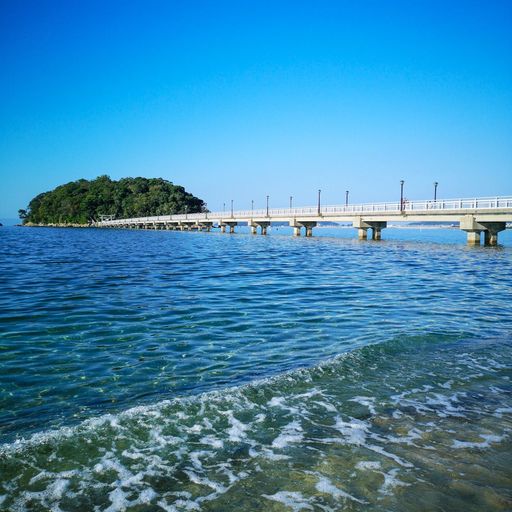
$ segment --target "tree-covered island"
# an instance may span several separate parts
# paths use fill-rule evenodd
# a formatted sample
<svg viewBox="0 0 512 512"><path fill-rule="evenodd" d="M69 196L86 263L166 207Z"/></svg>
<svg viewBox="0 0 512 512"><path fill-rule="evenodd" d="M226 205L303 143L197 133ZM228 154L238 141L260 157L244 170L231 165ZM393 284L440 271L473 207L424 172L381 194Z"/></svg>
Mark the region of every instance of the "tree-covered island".
<svg viewBox="0 0 512 512"><path fill-rule="evenodd" d="M160 178L124 178L117 181L111 180L109 176L104 175L90 181L82 179L59 186L51 191L39 194L31 200L26 210L18 210L24 225L37 224L89 224L99 219L100 215L113 215L117 218L123 218L186 213L195 213L207 211L205 202L189 193L182 187Z"/></svg>

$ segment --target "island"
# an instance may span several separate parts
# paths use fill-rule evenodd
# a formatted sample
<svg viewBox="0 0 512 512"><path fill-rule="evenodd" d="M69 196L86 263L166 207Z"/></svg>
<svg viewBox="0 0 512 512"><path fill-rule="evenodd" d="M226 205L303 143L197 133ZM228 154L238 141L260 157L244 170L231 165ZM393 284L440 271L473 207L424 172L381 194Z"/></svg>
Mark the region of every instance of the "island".
<svg viewBox="0 0 512 512"><path fill-rule="evenodd" d="M99 219L101 215L111 215L115 218L144 217L142 216L206 212L206 202L186 191L183 187L161 178L128 177L115 181L105 174L93 180L80 179L57 187L53 190L39 194L31 200L27 208L17 211L24 226L58 225L71 226L87 226Z"/></svg>

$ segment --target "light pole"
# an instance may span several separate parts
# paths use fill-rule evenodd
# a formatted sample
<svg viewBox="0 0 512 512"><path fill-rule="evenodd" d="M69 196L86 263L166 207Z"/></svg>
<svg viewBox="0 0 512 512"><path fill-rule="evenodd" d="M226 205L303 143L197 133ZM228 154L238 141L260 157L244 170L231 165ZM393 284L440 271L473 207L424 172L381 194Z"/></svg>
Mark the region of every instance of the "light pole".
<svg viewBox="0 0 512 512"><path fill-rule="evenodd" d="M401 189L400 206L400 212L403 212L404 208L403 199L403 194L404 180L402 180L400 181Z"/></svg>
<svg viewBox="0 0 512 512"><path fill-rule="evenodd" d="M292 204L293 196L290 196L289 200L290 208L290 214L292 210Z"/></svg>
<svg viewBox="0 0 512 512"><path fill-rule="evenodd" d="M188 211L188 205L185 205L185 219L187 219Z"/></svg>
<svg viewBox="0 0 512 512"><path fill-rule="evenodd" d="M318 204L317 211L319 217L321 214L321 189L318 189Z"/></svg>
<svg viewBox="0 0 512 512"><path fill-rule="evenodd" d="M437 200L437 192L438 182L436 182L438 181L434 182L434 202L438 201Z"/></svg>
<svg viewBox="0 0 512 512"><path fill-rule="evenodd" d="M254 204L254 200L251 200L251 217L253 216Z"/></svg>
<svg viewBox="0 0 512 512"><path fill-rule="evenodd" d="M349 192L350 191L346 190L345 195L345 206L348 206L349 196Z"/></svg>
<svg viewBox="0 0 512 512"><path fill-rule="evenodd" d="M267 195L266 198L266 215L268 218L269 214L269 195Z"/></svg>
<svg viewBox="0 0 512 512"><path fill-rule="evenodd" d="M231 200L231 216L233 219L233 200Z"/></svg>
<svg viewBox="0 0 512 512"><path fill-rule="evenodd" d="M225 214L225 201L223 204L223 214Z"/></svg>

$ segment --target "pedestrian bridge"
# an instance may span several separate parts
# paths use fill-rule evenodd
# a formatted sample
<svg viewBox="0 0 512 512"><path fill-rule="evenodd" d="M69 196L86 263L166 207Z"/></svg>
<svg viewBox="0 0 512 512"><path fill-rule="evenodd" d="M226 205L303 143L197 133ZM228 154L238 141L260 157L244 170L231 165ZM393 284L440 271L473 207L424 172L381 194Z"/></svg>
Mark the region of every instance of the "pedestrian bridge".
<svg viewBox="0 0 512 512"><path fill-rule="evenodd" d="M272 222L287 222L294 230L294 236L300 236L303 230L306 236L312 236L313 229L319 222L350 222L357 231L359 239L367 239L369 229L373 240L381 240L382 230L387 227L388 222L449 222L459 225L460 229L466 232L468 244L480 244L482 236L485 245L496 245L498 241L498 233L506 229L506 223L512 223L512 196L504 197L411 201L406 200L397 202L325 206L261 209L235 211L153 216L147 217L103 220L95 223L95 227L116 228L186 230L210 231L211 227L219 227L222 232L234 233L236 225L249 225L253 234L261 233L265 235Z"/></svg>

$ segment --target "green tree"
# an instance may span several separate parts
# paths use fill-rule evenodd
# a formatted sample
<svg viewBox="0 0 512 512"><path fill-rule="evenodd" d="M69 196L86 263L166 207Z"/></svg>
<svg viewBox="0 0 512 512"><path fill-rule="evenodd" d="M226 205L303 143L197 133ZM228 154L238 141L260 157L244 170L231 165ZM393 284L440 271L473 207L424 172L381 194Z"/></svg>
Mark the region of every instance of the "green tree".
<svg viewBox="0 0 512 512"><path fill-rule="evenodd" d="M73 223L86 224L98 219L101 214L112 215L118 218L184 213L185 209L190 213L195 213L207 211L204 201L192 195L182 187L160 178L124 178L118 181L111 180L109 176L103 175L91 181L83 179L56 187L54 190L40 194L31 200L26 210L20 208L19 213L23 223Z"/></svg>

